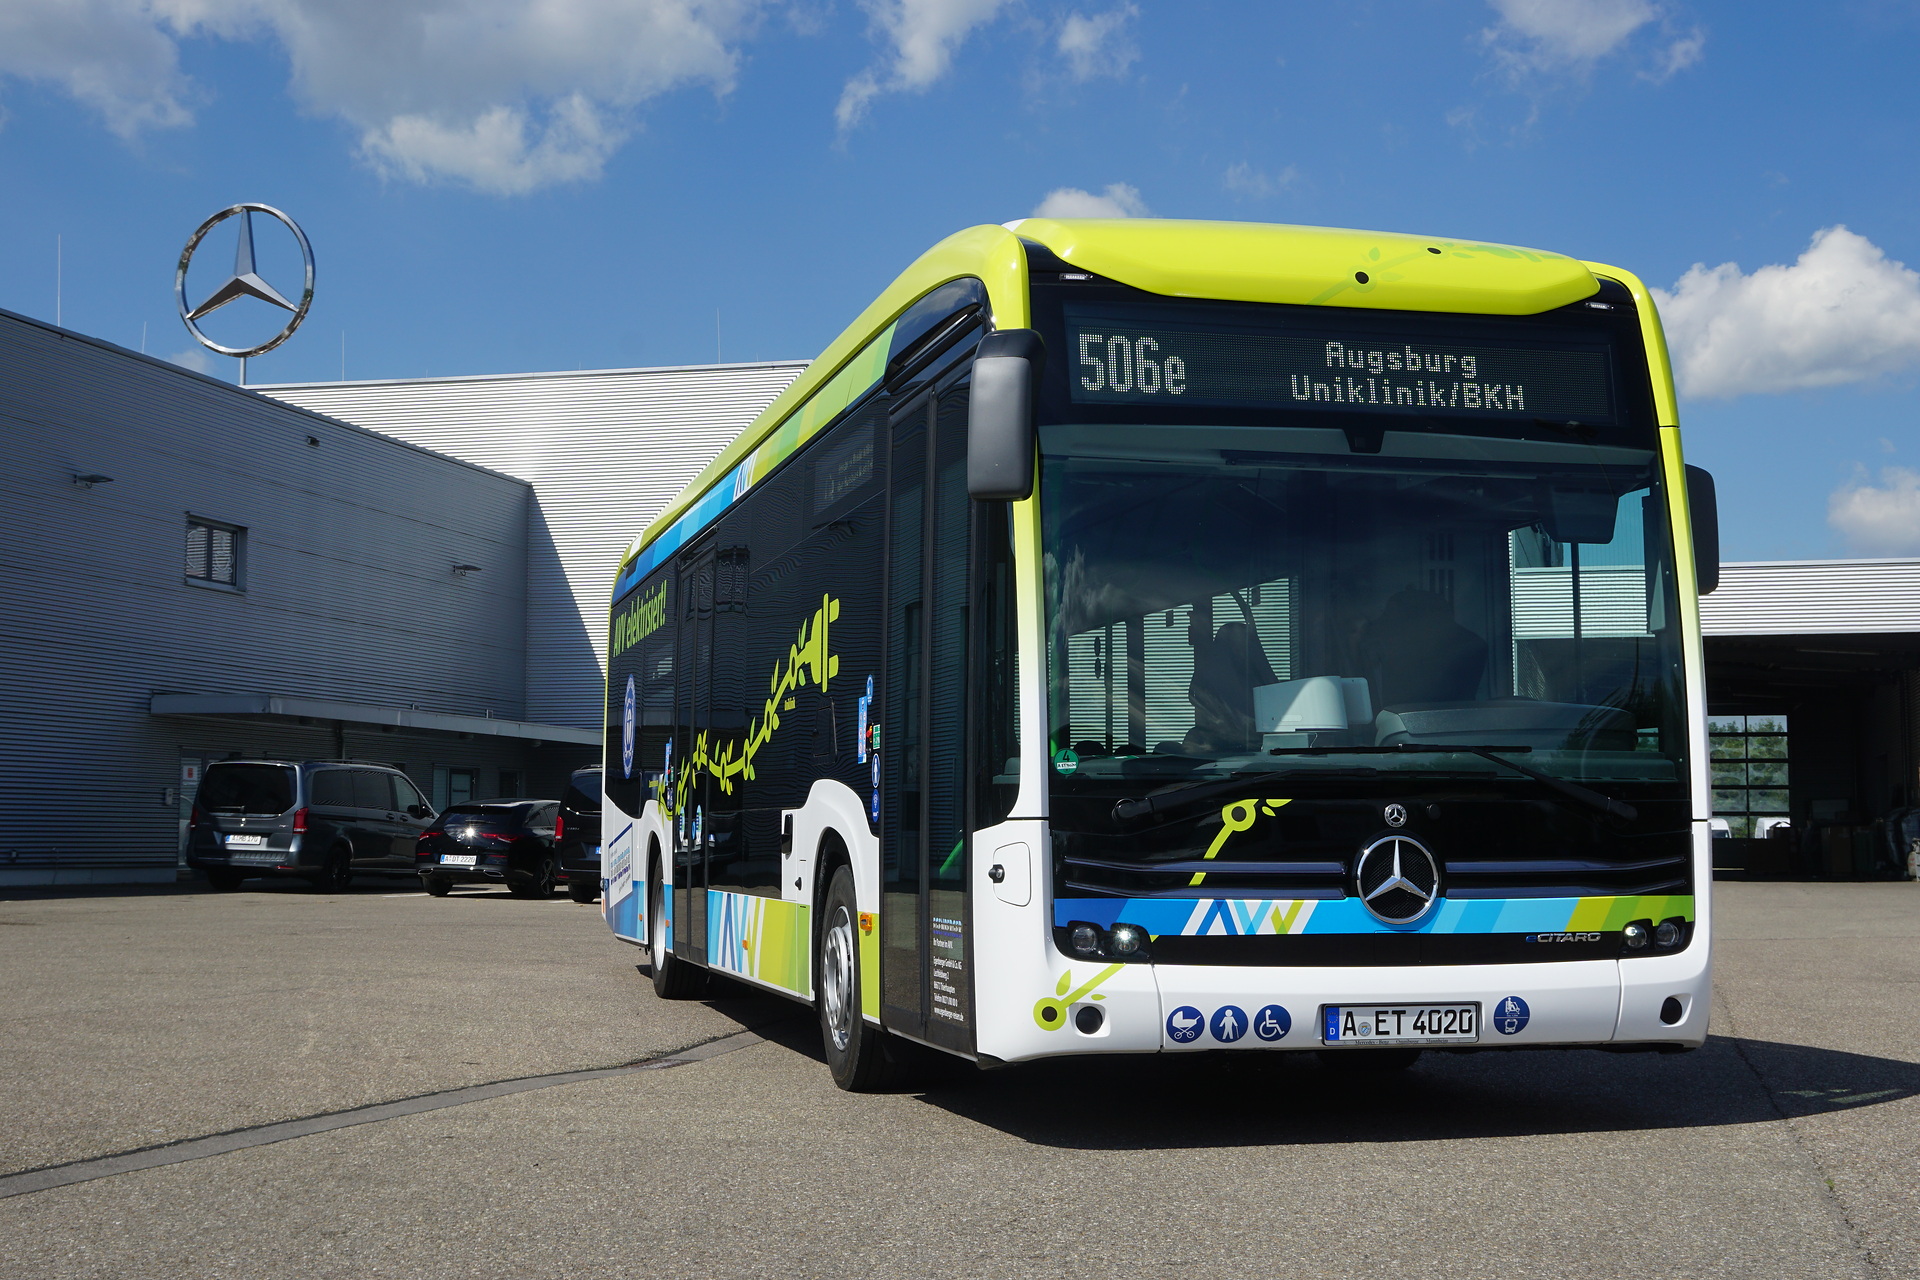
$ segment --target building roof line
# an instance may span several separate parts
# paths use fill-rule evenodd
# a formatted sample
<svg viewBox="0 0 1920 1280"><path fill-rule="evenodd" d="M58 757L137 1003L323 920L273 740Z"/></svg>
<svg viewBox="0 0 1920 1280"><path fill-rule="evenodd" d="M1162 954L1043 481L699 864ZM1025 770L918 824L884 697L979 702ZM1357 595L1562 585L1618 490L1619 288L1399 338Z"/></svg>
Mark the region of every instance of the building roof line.
<svg viewBox="0 0 1920 1280"><path fill-rule="evenodd" d="M1722 569L1816 566L1882 566L1902 564L1920 565L1920 557L1908 556L1889 557L1863 557L1824 559L1806 559L1747 561L1722 561Z"/></svg>
<svg viewBox="0 0 1920 1280"><path fill-rule="evenodd" d="M439 385L465 383L568 379L645 374L677 374L707 372L802 369L808 364L808 360L769 360L748 362L612 368L568 371L535 371L501 374L477 374L353 380L329 380L279 383L251 383L249 389L270 391L408 385Z"/></svg>
<svg viewBox="0 0 1920 1280"><path fill-rule="evenodd" d="M239 385L163 358L132 350L103 339L0 308L0 320L13 321L49 332L59 338L96 347L112 355L153 365L170 375L194 379L230 394L262 400L291 413L375 440L530 488L530 482L520 477L460 458L272 396L260 395L260 384Z"/></svg>

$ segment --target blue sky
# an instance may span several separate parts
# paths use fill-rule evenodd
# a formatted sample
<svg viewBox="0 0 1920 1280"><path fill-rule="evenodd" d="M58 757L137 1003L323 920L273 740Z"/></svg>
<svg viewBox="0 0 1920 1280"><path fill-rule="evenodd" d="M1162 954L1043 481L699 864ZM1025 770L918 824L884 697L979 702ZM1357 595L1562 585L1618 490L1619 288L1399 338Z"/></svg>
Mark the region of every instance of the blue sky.
<svg viewBox="0 0 1920 1280"><path fill-rule="evenodd" d="M1819 6L1636 0L1427 0L1329 5L1010 0L359 0L0 0L0 307L53 320L73 327L160 356L199 359L172 308L172 264L186 235L216 208L245 199L284 207L304 225L319 258L318 296L303 331L251 367L254 381L338 378L360 378L811 357L914 255L951 230L1052 209L1341 225L1516 242L1621 264L1668 293L1690 457L1719 476L1728 556L1749 559L1920 553L1920 281L1920 162L1920 3L1875 0ZM262 268L289 288L286 247L261 227ZM236 306L216 319L234 341L254 321Z"/></svg>

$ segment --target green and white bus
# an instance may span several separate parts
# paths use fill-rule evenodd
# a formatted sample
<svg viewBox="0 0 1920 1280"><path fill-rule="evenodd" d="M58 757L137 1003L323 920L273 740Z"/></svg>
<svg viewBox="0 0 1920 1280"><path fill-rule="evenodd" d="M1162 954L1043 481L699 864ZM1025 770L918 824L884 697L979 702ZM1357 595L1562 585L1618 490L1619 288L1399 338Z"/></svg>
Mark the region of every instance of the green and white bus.
<svg viewBox="0 0 1920 1280"><path fill-rule="evenodd" d="M605 914L616 936L647 948L660 995L691 996L712 970L817 1006L834 1080L848 1089L876 1086L913 1042L989 1065L1067 1054L1310 1049L1351 1068L1401 1067L1426 1048L1698 1047L1709 1018L1708 801L1697 596L1718 574L1710 479L1682 463L1669 363L1652 299L1629 272L1554 254L1479 242L1276 225L1162 221L1034 219L958 232L915 261L630 547L612 595L605 770Z"/></svg>

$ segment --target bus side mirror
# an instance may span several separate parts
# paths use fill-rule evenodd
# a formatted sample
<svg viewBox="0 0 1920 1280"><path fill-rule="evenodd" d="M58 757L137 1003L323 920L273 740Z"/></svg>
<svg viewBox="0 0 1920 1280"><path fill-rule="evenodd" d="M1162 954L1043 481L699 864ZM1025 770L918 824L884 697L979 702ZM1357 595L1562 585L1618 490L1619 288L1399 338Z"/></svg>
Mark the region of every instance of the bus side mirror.
<svg viewBox="0 0 1920 1280"><path fill-rule="evenodd" d="M1040 335L1032 330L1004 330L987 334L980 343L973 368L969 416L967 474L969 495L976 500L1015 500L1029 497L1033 489L1036 443L1033 408L1046 353Z"/></svg>
<svg viewBox="0 0 1920 1280"><path fill-rule="evenodd" d="M1720 573L1720 555L1716 492L1713 477L1704 469L1689 465L1685 468L1688 500L1698 593L1705 596L1717 589Z"/></svg>

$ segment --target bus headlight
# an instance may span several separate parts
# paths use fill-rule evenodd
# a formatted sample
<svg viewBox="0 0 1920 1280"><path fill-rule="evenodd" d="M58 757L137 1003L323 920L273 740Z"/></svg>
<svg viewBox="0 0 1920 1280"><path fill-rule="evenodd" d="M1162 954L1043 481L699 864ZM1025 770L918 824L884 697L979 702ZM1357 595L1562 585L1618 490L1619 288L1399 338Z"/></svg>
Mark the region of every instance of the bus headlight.
<svg viewBox="0 0 1920 1280"><path fill-rule="evenodd" d="M1643 950L1652 939L1652 931L1646 922L1634 921L1625 925L1622 931L1624 944L1630 950Z"/></svg>
<svg viewBox="0 0 1920 1280"><path fill-rule="evenodd" d="M1122 957L1137 955L1145 941L1145 932L1136 925L1122 923L1115 925L1110 934L1110 947L1113 954Z"/></svg>
<svg viewBox="0 0 1920 1280"><path fill-rule="evenodd" d="M1094 925L1083 923L1072 925L1069 935L1069 944L1074 951L1083 956L1093 957L1099 955L1101 941L1100 932Z"/></svg>
<svg viewBox="0 0 1920 1280"><path fill-rule="evenodd" d="M1684 935L1683 922L1677 918L1663 921L1654 929L1654 941L1657 946L1664 949L1674 948L1680 943Z"/></svg>

